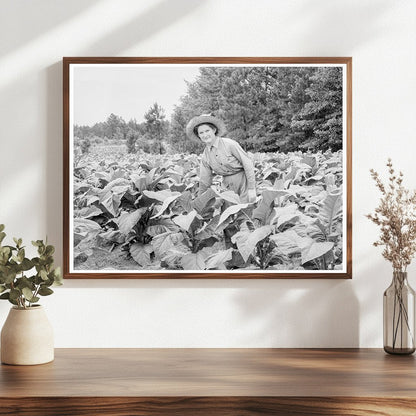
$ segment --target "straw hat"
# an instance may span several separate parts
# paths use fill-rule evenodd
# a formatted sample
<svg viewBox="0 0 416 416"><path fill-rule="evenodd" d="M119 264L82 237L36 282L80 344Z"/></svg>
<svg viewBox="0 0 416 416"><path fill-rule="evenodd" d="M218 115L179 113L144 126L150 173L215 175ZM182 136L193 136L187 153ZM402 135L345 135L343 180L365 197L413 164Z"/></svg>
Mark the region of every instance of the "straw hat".
<svg viewBox="0 0 416 416"><path fill-rule="evenodd" d="M226 133L226 128L224 122L220 119L210 114L202 114L191 119L186 127L186 133L188 137L199 140L198 134L195 134L195 128L200 125L209 123L214 125L217 129L216 135L221 136Z"/></svg>

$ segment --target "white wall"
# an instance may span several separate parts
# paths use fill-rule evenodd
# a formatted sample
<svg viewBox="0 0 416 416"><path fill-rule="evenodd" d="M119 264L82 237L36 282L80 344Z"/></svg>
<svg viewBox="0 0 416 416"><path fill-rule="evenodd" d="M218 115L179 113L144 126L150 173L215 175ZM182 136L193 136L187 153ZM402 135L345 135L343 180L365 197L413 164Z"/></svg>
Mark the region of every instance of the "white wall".
<svg viewBox="0 0 416 416"><path fill-rule="evenodd" d="M372 245L378 230L363 216L375 207L378 195L369 177L370 166L382 172L388 155L403 170L408 187L416 187L415 163L416 145L414 127L416 104L416 2L408 0L161 0L157 1L113 0L0 0L1 11L0 20L0 223L5 223L8 234L22 237L28 242L46 235L57 247L57 263L62 262L62 56L353 56L353 279L348 281L306 280L217 280L211 281L189 280L71 280L43 301L56 332L56 347L382 347L382 294L391 279L390 267ZM4 301L0 305L0 326L6 317L10 305ZM409 281L416 287L416 269L413 265Z"/></svg>

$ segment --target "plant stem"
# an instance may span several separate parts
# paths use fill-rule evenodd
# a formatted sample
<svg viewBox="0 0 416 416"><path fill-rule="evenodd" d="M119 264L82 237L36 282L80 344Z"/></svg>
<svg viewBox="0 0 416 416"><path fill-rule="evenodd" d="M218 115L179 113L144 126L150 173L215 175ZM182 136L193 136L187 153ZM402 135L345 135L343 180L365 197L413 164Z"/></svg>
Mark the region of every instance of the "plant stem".
<svg viewBox="0 0 416 416"><path fill-rule="evenodd" d="M394 278L394 293L393 316L393 342L392 347L396 348L397 339L399 328L400 326L400 347L403 348L403 331L407 329L408 333L411 338L412 344L414 344L414 335L411 330L409 324L409 319L406 306L403 299L403 287L404 281L398 278ZM397 315L397 320L396 317L396 308L398 308Z"/></svg>

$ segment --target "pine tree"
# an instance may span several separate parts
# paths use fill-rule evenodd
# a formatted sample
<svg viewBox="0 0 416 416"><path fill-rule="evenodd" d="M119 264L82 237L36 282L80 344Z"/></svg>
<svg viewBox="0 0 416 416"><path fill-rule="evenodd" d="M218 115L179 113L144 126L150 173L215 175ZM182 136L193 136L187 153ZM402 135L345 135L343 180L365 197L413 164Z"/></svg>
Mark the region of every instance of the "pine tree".
<svg viewBox="0 0 416 416"><path fill-rule="evenodd" d="M162 154L164 151L163 143L166 134L168 130L168 123L165 119L165 113L163 108L156 103L154 103L150 108L144 115L145 121L145 137L148 141L153 143L157 149L157 153Z"/></svg>

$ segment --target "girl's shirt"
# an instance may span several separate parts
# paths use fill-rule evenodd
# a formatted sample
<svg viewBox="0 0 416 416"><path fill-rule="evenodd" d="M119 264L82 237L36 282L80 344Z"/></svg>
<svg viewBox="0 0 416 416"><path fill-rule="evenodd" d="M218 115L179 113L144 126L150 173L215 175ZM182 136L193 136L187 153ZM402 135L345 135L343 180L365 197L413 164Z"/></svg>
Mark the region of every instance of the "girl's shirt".
<svg viewBox="0 0 416 416"><path fill-rule="evenodd" d="M248 155L237 142L231 139L227 138L218 137L212 145L206 147L201 157L200 174L200 183L199 194L204 192L212 185L212 179L214 175L229 176L235 174L244 170L247 180L248 189L255 189L255 179L254 166L252 161Z"/></svg>

